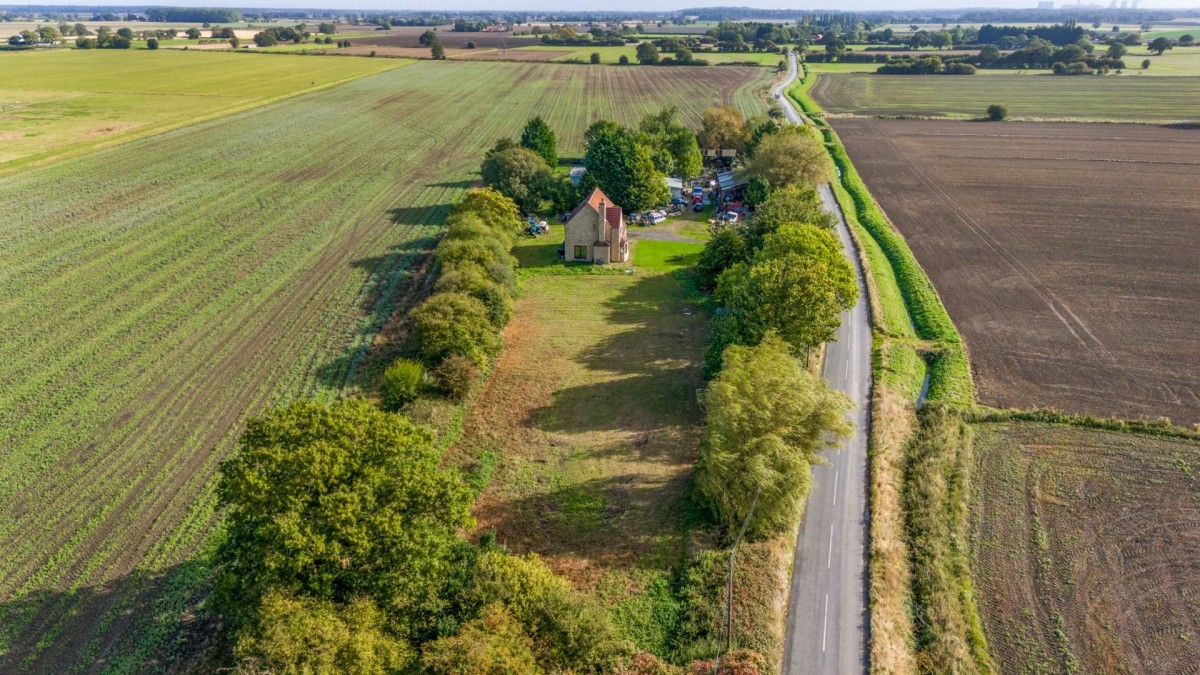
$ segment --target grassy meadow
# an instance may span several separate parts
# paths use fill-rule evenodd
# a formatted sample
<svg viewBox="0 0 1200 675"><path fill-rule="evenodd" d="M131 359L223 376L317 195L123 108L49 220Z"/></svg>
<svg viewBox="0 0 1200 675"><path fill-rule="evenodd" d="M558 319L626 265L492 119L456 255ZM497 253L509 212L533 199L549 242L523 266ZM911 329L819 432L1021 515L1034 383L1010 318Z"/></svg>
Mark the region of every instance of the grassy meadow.
<svg viewBox="0 0 1200 675"><path fill-rule="evenodd" d="M179 642L179 617L207 592L202 551L217 524L212 481L218 463L232 448L244 418L265 406L303 395L327 399L355 389L372 375L370 355L388 315L405 304L424 273L413 269L437 237L443 212L475 179L481 155L498 137L517 134L528 117L540 113L558 130L562 154L579 154L586 124L603 116L629 123L665 105L676 105L691 125L705 106L731 101L762 113L766 69L619 69L539 64L424 62L1 178L0 199L11 210L0 236L0 285L0 394L0 672L68 672L99 663L100 672L128 672L171 661L189 648ZM214 55L213 63L271 66L294 58ZM161 90L186 91L188 85L163 72ZM218 88L253 89L224 75ZM365 59L328 59L333 63L372 63Z"/></svg>
<svg viewBox="0 0 1200 675"><path fill-rule="evenodd" d="M838 74L821 76L811 90L812 97L830 114L980 118L989 104L998 103L1008 106L1010 117L1022 119L1157 122L1195 121L1200 118L1196 102L1200 97L1200 77L1063 77L1040 73L973 76L883 76L871 74Z"/></svg>
<svg viewBox="0 0 1200 675"><path fill-rule="evenodd" d="M399 67L406 62L393 60L270 58L196 51L154 50L61 50L0 53L0 174L43 161L133 139L289 96Z"/></svg>

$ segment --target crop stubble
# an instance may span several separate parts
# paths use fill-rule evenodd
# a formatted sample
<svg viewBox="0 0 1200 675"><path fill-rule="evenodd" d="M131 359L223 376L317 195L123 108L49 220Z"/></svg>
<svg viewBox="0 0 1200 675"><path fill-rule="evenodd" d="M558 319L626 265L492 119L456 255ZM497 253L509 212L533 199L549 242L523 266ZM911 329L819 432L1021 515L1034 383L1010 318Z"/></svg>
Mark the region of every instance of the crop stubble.
<svg viewBox="0 0 1200 675"><path fill-rule="evenodd" d="M977 477L973 529L974 572L989 643L1002 672L1159 673L1193 672L1200 659L1200 482L1200 444L1068 427L1020 423L977 426Z"/></svg>
<svg viewBox="0 0 1200 675"><path fill-rule="evenodd" d="M843 119L832 122L865 181L929 273L967 343L981 403L1005 407L1048 407L1107 416L1166 417L1184 425L1200 420L1200 256L1200 200L1200 128L1038 123L996 124L902 120Z"/></svg>
<svg viewBox="0 0 1200 675"><path fill-rule="evenodd" d="M586 123L603 116L629 122L668 103L694 124L704 106L731 101L763 103L738 89L762 85L762 69L587 69L548 65L423 63L314 94L0 180L0 196L10 210L0 241L0 436L0 671L67 671L94 663L115 671L143 668L149 658L171 659L179 616L203 590L203 575L191 557L216 523L212 482L217 463L230 450L247 413L298 395L333 397L356 383L355 367L404 292L409 267L435 240L440 215L471 182L481 153L498 137L517 133L527 116L541 113L558 129L563 150L578 153Z"/></svg>

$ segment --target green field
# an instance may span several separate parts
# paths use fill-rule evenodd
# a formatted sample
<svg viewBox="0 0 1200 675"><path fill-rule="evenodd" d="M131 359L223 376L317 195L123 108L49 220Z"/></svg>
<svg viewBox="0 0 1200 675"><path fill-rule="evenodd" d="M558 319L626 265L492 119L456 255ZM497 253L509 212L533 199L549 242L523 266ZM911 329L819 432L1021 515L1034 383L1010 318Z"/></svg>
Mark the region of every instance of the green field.
<svg viewBox="0 0 1200 675"><path fill-rule="evenodd" d="M903 115L941 117L980 118L989 104L1000 103L1007 106L1011 117L1021 119L1135 121L1142 122L1200 121L1200 77L1061 77L1049 75L964 76L884 76L869 74L823 75L812 88L812 96L828 113L890 116Z"/></svg>
<svg viewBox="0 0 1200 675"><path fill-rule="evenodd" d="M58 50L0 53L0 175L27 165L135 138L253 106L275 99L395 68L405 63L395 60L270 58L196 51L157 50Z"/></svg>
<svg viewBox="0 0 1200 675"><path fill-rule="evenodd" d="M434 241L443 212L474 179L482 153L496 138L517 133L528 116L541 114L557 129L563 154L579 153L586 124L603 116L630 123L664 105L678 105L687 124L696 124L703 107L729 101L761 114L765 69L625 69L503 63L422 63L0 179L0 200L9 208L0 241L0 402L0 672L71 672L100 661L99 672L129 672L177 657L180 615L206 592L206 571L197 554L218 521L211 484L217 463L232 447L242 421L260 407L299 396L332 397L358 386L369 349L386 317L405 301L412 265ZM272 64L292 57L217 56L229 63Z"/></svg>

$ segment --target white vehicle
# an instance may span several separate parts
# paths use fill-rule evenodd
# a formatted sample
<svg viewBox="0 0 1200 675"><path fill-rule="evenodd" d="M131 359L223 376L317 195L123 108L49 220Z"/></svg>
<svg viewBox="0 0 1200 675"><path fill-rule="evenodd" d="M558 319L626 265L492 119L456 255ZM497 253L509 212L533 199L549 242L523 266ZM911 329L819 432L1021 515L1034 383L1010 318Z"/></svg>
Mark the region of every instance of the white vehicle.
<svg viewBox="0 0 1200 675"><path fill-rule="evenodd" d="M655 225L660 224L666 221L666 217L664 213L657 211L649 213L650 222Z"/></svg>

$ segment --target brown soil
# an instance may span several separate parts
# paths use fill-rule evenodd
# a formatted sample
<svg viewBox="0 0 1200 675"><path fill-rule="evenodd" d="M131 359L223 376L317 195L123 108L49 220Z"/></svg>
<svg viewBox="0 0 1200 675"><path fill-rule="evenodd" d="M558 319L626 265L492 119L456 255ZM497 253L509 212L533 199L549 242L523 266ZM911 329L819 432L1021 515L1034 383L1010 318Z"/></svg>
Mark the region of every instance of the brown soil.
<svg viewBox="0 0 1200 675"><path fill-rule="evenodd" d="M1200 128L1040 123L988 123L908 120L840 119L833 122L863 178L930 275L968 345L981 403L1005 407L1046 407L1102 415L1169 418L1184 425L1200 422L1200 237L1200 157Z"/></svg>
<svg viewBox="0 0 1200 675"><path fill-rule="evenodd" d="M518 61L550 61L556 58L570 55L571 51L545 50L525 50L509 49L505 50L493 49L480 50L461 50L456 57L461 60L495 60Z"/></svg>
<svg viewBox="0 0 1200 675"><path fill-rule="evenodd" d="M1070 428L1021 424L982 426L977 442L978 472L973 529L974 574L990 648L1004 673L1195 673L1200 662L1200 505L1200 444Z"/></svg>
<svg viewBox="0 0 1200 675"><path fill-rule="evenodd" d="M437 28L438 41L446 48L465 48L468 42L475 42L476 48L483 49L488 48L528 46L541 44L539 40L527 38L515 38L508 32L454 32L447 26ZM420 44L420 35L430 28L427 27L399 27L386 31L376 31L375 36L351 38L354 45L370 45L394 47L418 47L429 50Z"/></svg>
<svg viewBox="0 0 1200 675"><path fill-rule="evenodd" d="M364 45L356 41L354 47L338 49L337 54L367 55L374 53L379 56L401 57L408 58L431 58L431 50L427 47L407 47ZM473 50L446 48L445 53L448 59L461 54L472 52Z"/></svg>

